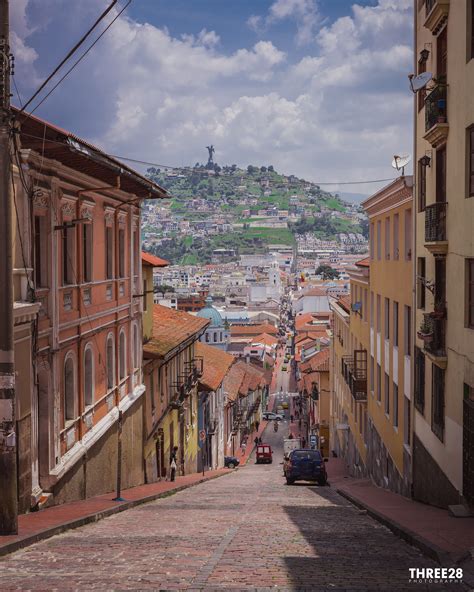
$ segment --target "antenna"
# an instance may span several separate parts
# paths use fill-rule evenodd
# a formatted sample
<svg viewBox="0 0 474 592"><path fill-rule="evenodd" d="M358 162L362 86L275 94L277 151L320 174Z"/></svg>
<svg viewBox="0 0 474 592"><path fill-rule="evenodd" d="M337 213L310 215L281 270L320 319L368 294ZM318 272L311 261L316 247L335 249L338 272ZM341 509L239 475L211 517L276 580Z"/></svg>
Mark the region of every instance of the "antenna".
<svg viewBox="0 0 474 592"><path fill-rule="evenodd" d="M416 76L412 74L409 75L410 84L411 90L415 93L425 88L428 83L433 79L433 74L430 72L424 72Z"/></svg>
<svg viewBox="0 0 474 592"><path fill-rule="evenodd" d="M394 155L392 162L392 167L397 170L402 172L402 176L404 176L404 169L407 164L411 161L411 156L410 154L406 154L404 155Z"/></svg>

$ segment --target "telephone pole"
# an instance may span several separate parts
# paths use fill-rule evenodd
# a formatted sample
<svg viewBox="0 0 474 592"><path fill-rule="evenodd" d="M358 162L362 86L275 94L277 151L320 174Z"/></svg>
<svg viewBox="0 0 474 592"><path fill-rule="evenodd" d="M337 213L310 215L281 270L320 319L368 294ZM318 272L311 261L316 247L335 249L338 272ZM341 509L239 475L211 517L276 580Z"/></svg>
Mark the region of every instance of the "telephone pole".
<svg viewBox="0 0 474 592"><path fill-rule="evenodd" d="M15 380L14 357L12 259L12 210L10 189L11 183L10 140L11 115L10 108L10 78L9 17L9 0L0 0L0 251L1 255L0 260L0 535L17 534L18 501L17 496L17 464L15 422Z"/></svg>

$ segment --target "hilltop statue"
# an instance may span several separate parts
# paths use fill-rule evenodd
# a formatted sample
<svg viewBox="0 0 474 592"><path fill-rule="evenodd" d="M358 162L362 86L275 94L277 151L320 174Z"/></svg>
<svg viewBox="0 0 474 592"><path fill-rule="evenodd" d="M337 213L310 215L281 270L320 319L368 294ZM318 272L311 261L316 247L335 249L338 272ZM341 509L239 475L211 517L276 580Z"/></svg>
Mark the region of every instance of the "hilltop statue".
<svg viewBox="0 0 474 592"><path fill-rule="evenodd" d="M206 146L207 149L209 154L208 162L207 163L206 168L213 168L214 164L213 157L214 152L215 154L215 149L213 145L209 145L211 146Z"/></svg>

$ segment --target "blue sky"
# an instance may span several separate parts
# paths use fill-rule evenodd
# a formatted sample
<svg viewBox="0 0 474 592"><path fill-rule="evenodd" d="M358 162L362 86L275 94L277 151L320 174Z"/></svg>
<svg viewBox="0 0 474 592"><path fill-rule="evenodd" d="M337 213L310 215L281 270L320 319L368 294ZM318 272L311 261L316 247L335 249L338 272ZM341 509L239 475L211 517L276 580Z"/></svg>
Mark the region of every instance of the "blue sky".
<svg viewBox="0 0 474 592"><path fill-rule="evenodd" d="M217 148L215 159L222 164L272 164L279 170L316 181L344 181L386 178L394 176L390 164L393 154L411 150L412 99L406 78L412 67L412 0L172 0L135 0L74 72L39 109L36 113L98 144L110 152L170 165L193 164L206 158L205 146L212 142ZM17 67L16 79L22 98L27 97L106 6L110 0L16 0L12 4L12 41ZM353 186L347 189L369 193L378 186Z"/></svg>

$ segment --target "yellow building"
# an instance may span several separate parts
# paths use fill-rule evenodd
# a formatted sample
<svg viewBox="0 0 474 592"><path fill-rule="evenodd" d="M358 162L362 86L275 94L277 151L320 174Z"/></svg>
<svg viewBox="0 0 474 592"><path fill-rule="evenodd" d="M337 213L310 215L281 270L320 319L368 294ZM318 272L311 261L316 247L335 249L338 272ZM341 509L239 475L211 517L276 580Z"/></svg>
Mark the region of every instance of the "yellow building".
<svg viewBox="0 0 474 592"><path fill-rule="evenodd" d="M330 386L331 390L330 423L330 447L337 455L345 458L350 474L359 477L366 476L367 448L366 444L367 432L367 364L369 348L368 312L368 284L369 270L368 263L365 258L349 270L351 297L343 296L331 304L333 315L333 331L331 348Z"/></svg>
<svg viewBox="0 0 474 592"><path fill-rule="evenodd" d="M368 320L370 345L368 362L369 380L369 393L367 407L369 417L366 442L367 448L366 469L372 480L379 485L405 495L410 495L411 479L410 417L412 344L412 289L413 267L412 218L413 178L402 176L366 200L362 204L369 217L370 239L370 268L369 293L364 292L363 297L368 299L369 316ZM360 293L352 296L353 302L361 300Z"/></svg>
<svg viewBox="0 0 474 592"><path fill-rule="evenodd" d="M416 261L416 297L414 391L413 491L415 499L443 507L465 501L474 506L474 175L474 45L473 2L469 0L427 0L417 3L415 14L415 73L430 72L434 78L415 95Z"/></svg>
<svg viewBox="0 0 474 592"><path fill-rule="evenodd" d="M142 317L143 337L143 343L147 342L153 335L153 318L154 292L153 288L154 284L153 279L153 272L154 268L160 267L160 268L168 266L169 262L153 255L142 251L141 255L142 267L143 293L143 313Z"/></svg>
<svg viewBox="0 0 474 592"><path fill-rule="evenodd" d="M177 446L178 474L182 475L196 472L198 458L198 380L202 372L202 361L196 354L196 344L208 325L209 321L181 311L177 311L155 304L153 308L153 336L143 347L144 364L143 369L146 388L145 433L144 453L146 477L148 483L168 475L170 452Z"/></svg>

